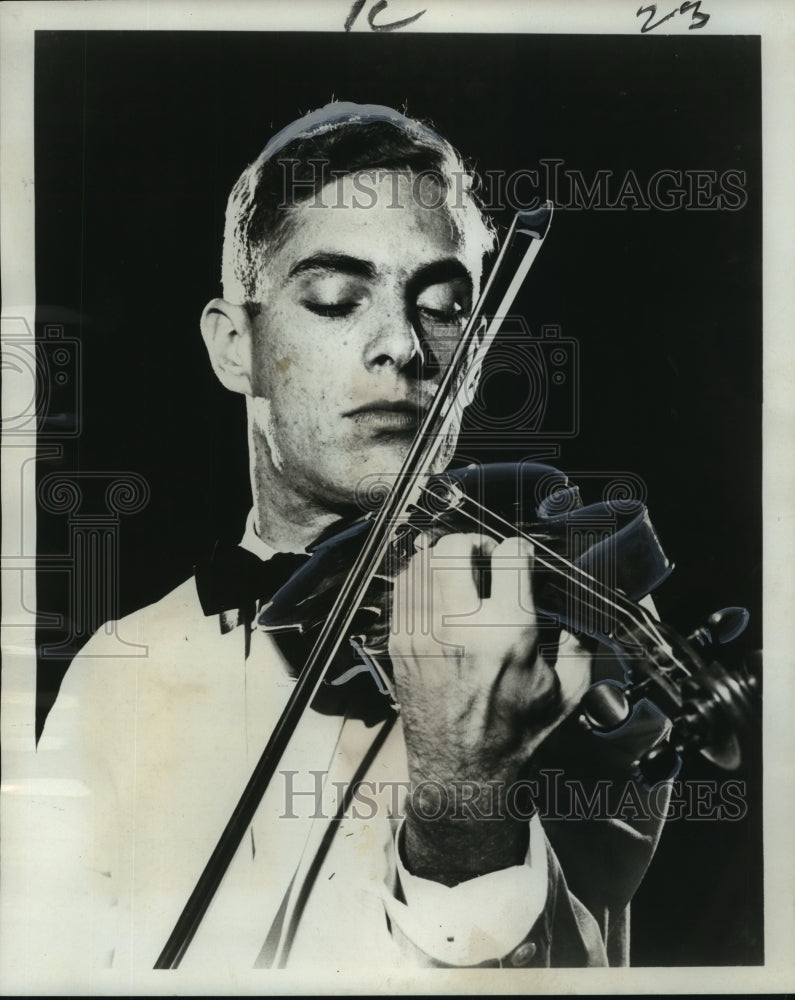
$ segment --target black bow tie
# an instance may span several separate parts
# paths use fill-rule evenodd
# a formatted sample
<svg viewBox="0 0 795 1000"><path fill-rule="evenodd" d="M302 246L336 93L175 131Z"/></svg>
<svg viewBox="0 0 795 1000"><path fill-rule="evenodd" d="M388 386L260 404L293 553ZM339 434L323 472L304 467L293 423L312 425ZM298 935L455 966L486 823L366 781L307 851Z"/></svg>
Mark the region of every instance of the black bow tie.
<svg viewBox="0 0 795 1000"><path fill-rule="evenodd" d="M276 553L269 560L263 560L241 546L218 540L210 557L198 562L195 567L196 584L201 605L205 615L213 615L250 606L258 600L267 602L273 595L310 557L306 554Z"/></svg>
<svg viewBox="0 0 795 1000"><path fill-rule="evenodd" d="M205 615L220 614L238 609L250 608L252 613L257 600L267 602L311 556L305 554L277 553L268 560L263 560L244 548L221 540L217 542L211 555L195 564L195 575L198 595ZM370 669L363 669L368 661L347 644L343 644L312 704L313 709L324 714L343 715L362 719L368 726L394 715L392 699ZM290 666L293 676L297 676L308 657L316 637L312 634L285 633L272 633L272 638Z"/></svg>

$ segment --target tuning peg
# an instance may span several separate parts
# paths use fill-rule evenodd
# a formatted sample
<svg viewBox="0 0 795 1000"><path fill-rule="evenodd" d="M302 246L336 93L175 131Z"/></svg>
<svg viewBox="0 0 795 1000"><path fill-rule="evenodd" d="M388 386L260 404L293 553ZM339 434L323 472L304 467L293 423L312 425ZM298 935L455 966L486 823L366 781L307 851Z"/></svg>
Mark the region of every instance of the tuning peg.
<svg viewBox="0 0 795 1000"><path fill-rule="evenodd" d="M642 756L638 762L639 772L645 784L652 787L660 782L675 778L681 764L681 758L673 746L666 740L653 747Z"/></svg>
<svg viewBox="0 0 795 1000"><path fill-rule="evenodd" d="M588 727L599 732L608 732L617 728L626 721L630 714L630 705L624 690L618 683L607 680L593 684L585 693L580 703L580 708L583 714L581 717Z"/></svg>
<svg viewBox="0 0 795 1000"><path fill-rule="evenodd" d="M689 640L702 647L725 645L738 637L745 630L750 617L749 613L744 607L726 607L710 615L705 624L695 630L688 636Z"/></svg>

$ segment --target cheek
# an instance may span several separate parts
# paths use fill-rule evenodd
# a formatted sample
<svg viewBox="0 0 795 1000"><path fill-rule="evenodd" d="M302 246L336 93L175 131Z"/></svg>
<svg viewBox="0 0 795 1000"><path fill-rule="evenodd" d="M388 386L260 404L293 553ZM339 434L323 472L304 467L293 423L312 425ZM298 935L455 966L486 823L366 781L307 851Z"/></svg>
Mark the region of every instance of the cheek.
<svg viewBox="0 0 795 1000"><path fill-rule="evenodd" d="M316 324L306 314L289 309L283 309L263 317L253 348L252 365L253 371L252 388L255 395L286 400L293 394L301 404L316 398L333 398L341 395L344 383L353 373L351 369L353 345L347 337L332 337L326 326Z"/></svg>
<svg viewBox="0 0 795 1000"><path fill-rule="evenodd" d="M281 411L306 425L310 416L315 423L322 426L325 418L330 420L350 406L351 401L367 395L362 385L354 364L355 360L342 344L331 345L327 343L309 352L305 350L277 360L269 368L267 383L273 399L279 401Z"/></svg>
<svg viewBox="0 0 795 1000"><path fill-rule="evenodd" d="M274 370L270 379L270 404L273 430L285 449L297 453L308 448L317 449L330 444L330 437L336 425L331 415L340 408L329 397L329 385L330 377L328 365L318 365L293 361L281 372Z"/></svg>
<svg viewBox="0 0 795 1000"><path fill-rule="evenodd" d="M296 359L291 357L284 360L281 366L274 365L268 377L269 396L278 408L278 413L282 423L294 423L304 425L317 419L320 410L327 405L329 394L329 384L331 377L328 364L318 364L316 359Z"/></svg>

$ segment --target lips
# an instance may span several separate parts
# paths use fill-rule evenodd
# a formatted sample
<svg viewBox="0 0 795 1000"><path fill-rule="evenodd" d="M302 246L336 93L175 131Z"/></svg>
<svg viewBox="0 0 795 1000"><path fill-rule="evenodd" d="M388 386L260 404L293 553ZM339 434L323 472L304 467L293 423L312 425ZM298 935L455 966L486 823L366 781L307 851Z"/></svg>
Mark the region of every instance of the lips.
<svg viewBox="0 0 795 1000"><path fill-rule="evenodd" d="M381 431L395 433L414 433L417 429L426 412L424 407L415 402L378 400L363 405L347 412L343 415L363 427L371 429L376 432Z"/></svg>

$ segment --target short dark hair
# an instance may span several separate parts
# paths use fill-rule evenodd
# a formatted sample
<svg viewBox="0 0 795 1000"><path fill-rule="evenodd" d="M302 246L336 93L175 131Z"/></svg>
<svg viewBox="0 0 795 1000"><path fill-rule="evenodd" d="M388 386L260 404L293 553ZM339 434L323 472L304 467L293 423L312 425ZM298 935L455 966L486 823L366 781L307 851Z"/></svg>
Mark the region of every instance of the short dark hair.
<svg viewBox="0 0 795 1000"><path fill-rule="evenodd" d="M262 298L260 284L263 263L290 233L291 209L313 198L327 184L341 176L372 170L404 171L434 180L447 198L454 194L454 207L476 217L482 229L482 247L485 254L494 244L493 227L482 211L472 189L473 177L452 145L429 126L385 106L333 102L291 123L271 139L258 158L245 169L232 189L227 205L222 268L224 295L230 301L255 304Z"/></svg>

